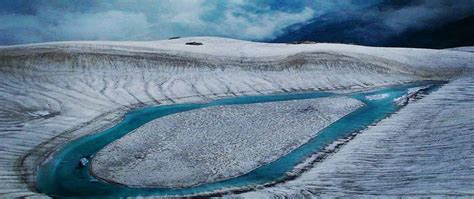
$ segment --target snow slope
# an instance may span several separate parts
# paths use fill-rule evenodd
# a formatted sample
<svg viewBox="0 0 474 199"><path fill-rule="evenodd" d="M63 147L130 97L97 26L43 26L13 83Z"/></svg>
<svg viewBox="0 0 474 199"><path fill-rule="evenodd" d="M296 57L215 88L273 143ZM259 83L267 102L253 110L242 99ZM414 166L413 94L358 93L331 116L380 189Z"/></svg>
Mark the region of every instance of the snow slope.
<svg viewBox="0 0 474 199"><path fill-rule="evenodd" d="M297 197L335 196L366 197L398 197L402 196L419 197L427 196L432 197L474 197L474 113L474 79L472 73L454 80L433 93L419 100L409 104L397 113L362 132L344 146L336 153L319 163L296 179L270 188L258 190L240 195L244 197L254 198Z"/></svg>
<svg viewBox="0 0 474 199"><path fill-rule="evenodd" d="M36 165L42 162L48 153L67 141L79 136L100 131L116 122L126 111L138 106L208 100L237 95L249 95L300 90L322 90L359 89L426 79L450 79L471 69L474 65L473 53L440 50L389 48L376 48L337 44L311 44L297 45L256 43L222 38L198 37L148 42L64 42L0 47L0 165L0 197L37 196L32 187ZM190 41L203 42L202 46L184 45Z"/></svg>

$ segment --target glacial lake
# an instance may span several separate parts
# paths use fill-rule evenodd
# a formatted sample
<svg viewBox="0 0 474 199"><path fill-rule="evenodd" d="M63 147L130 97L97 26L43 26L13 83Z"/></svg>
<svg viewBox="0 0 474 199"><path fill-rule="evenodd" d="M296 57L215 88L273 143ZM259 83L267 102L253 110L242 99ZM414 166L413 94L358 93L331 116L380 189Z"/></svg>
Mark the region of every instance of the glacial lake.
<svg viewBox="0 0 474 199"><path fill-rule="evenodd" d="M236 97L217 100L206 103L190 103L170 105L153 106L136 109L126 114L121 122L104 131L79 138L71 141L58 150L46 164L40 166L37 172L36 183L36 188L41 192L54 197L90 197L99 198L103 197L164 196L184 196L204 194L228 189L233 190L246 189L265 184L283 181L287 180L287 172L292 171L294 167L302 162L312 155L321 151L329 144L339 139L344 138L355 132L359 131L389 116L400 108L393 100L408 93L408 89L421 86L432 85L424 92L430 92L442 86L442 82L418 82L407 84L387 87L366 91L344 94L325 92L288 93L271 95L249 96ZM79 166L79 160L85 157L90 160L92 156L108 144L150 121L170 114L218 105L232 105L306 99L336 96L348 96L364 102L365 106L345 116L324 129L307 143L275 161L260 167L244 175L230 179L188 188L133 188L101 181L90 175L88 166L84 167ZM383 96L369 98L366 96Z"/></svg>

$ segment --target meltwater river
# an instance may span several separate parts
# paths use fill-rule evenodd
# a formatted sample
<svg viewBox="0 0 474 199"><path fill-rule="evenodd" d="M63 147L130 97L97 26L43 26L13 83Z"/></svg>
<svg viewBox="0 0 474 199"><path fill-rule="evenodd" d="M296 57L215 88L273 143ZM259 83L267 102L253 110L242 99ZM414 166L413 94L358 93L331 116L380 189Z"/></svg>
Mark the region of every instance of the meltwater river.
<svg viewBox="0 0 474 199"><path fill-rule="evenodd" d="M223 99L205 103L192 103L145 107L130 112L124 116L123 120L111 128L102 132L85 136L70 142L57 151L47 163L39 167L36 180L36 188L41 192L54 197L91 197L98 198L102 197L165 196L190 196L211 193L222 190L231 190L246 189L255 186L281 182L287 180L287 174L297 165L313 154L320 152L325 146L354 132L359 131L376 122L389 116L400 108L393 100L408 93L408 89L421 86L433 85L424 91L430 92L438 88L441 84L440 82L419 82L408 84L381 88L369 91L345 94L339 94L323 92L296 93L256 96L247 96ZM360 100L367 105L345 116L324 129L307 143L275 161L260 167L244 175L230 179L212 183L200 185L195 187L174 189L170 188L133 188L105 182L91 176L88 167L81 167L78 163L81 158L90 158L108 144L150 121L163 116L185 111L219 105L231 105L305 99L345 95ZM366 96L383 96L370 98Z"/></svg>

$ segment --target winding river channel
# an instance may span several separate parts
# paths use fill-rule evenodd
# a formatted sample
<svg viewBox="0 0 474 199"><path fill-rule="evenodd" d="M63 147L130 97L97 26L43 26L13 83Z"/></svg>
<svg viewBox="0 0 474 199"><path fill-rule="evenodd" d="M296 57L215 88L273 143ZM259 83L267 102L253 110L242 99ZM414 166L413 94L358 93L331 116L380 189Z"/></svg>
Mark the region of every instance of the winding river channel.
<svg viewBox="0 0 474 199"><path fill-rule="evenodd" d="M410 88L431 85L422 92L430 92L440 87L442 82L419 82L409 84L379 88L374 90L343 94L324 92L290 93L273 95L251 96L228 98L205 103L192 103L171 105L153 106L137 109L126 114L121 122L102 132L88 135L72 141L66 144L51 156L50 160L38 168L36 180L36 187L40 192L57 197L107 197L130 196L188 196L212 193L223 190L243 190L260 185L268 185L289 180L288 173L310 156L321 151L328 145L339 139L344 138L373 124L389 116L401 107L394 100L407 94ZM188 188L173 189L169 188L136 188L113 184L95 178L89 173L90 165L83 167L79 165L79 159L84 158L92 159L93 155L110 143L118 139L144 124L160 117L184 111L219 105L229 105L259 103L337 96L344 95L363 101L366 105L340 119L321 131L307 143L275 161L260 167L244 175L230 179Z"/></svg>

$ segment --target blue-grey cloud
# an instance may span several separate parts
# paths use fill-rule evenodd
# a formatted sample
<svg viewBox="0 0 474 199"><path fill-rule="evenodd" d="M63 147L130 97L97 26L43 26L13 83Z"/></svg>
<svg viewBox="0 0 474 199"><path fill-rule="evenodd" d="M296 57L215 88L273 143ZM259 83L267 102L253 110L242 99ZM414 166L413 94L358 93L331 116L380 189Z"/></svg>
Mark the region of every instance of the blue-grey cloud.
<svg viewBox="0 0 474 199"><path fill-rule="evenodd" d="M386 26L395 33L401 33L407 30L414 29L422 29L431 27L435 27L454 20L458 20L467 16L474 15L474 0L413 0L411 6L407 6L399 9L395 8L387 10L375 12L373 15L381 18L385 26Z"/></svg>
<svg viewBox="0 0 474 199"><path fill-rule="evenodd" d="M135 1L129 0L101 1L84 0L80 1L68 0L17 0L13 1L0 1L0 44L13 44L65 40L153 40L166 38L174 36L201 36L205 35L230 37L251 40L262 40L271 39L280 33L283 28L292 24L303 22L332 9L350 8L356 5L361 6L377 0L365 1L343 0L328 1L322 0L296 0L292 1L266 0L255 1L251 0L230 0L226 1L212 0L144 0Z"/></svg>

